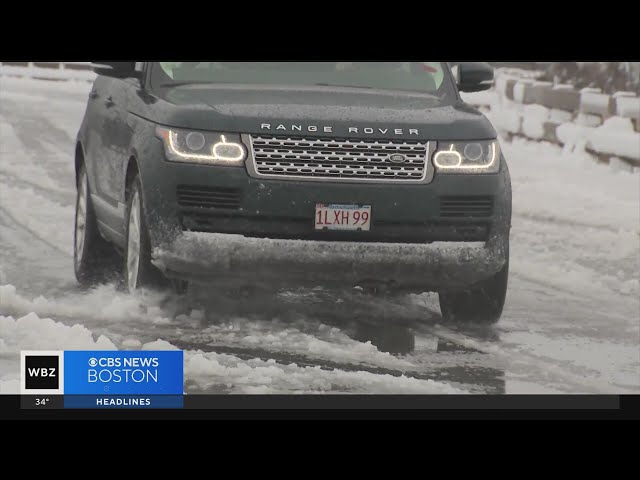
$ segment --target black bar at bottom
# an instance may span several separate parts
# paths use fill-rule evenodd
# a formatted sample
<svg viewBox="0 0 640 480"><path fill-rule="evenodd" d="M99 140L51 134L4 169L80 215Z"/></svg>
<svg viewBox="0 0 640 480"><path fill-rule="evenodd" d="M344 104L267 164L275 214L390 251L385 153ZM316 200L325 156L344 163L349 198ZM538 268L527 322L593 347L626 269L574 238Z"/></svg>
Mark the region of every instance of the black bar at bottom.
<svg viewBox="0 0 640 480"><path fill-rule="evenodd" d="M184 409L351 409L358 410L373 409L380 410L389 409L426 410L449 409L567 409L573 410L588 409L620 409L620 400L618 395L374 395L341 394L321 395L200 395L194 394L184 396Z"/></svg>
<svg viewBox="0 0 640 480"><path fill-rule="evenodd" d="M616 395L377 395L339 394L281 395L277 394L257 395L210 395L190 394L184 396L184 409L240 410L248 409L257 410L263 409L274 410L338 409L369 410L438 410L449 409L518 410L522 409L533 410L561 409L574 410L611 410L620 408L620 397ZM60 395L21 395L20 400L20 409L64 409L64 397Z"/></svg>

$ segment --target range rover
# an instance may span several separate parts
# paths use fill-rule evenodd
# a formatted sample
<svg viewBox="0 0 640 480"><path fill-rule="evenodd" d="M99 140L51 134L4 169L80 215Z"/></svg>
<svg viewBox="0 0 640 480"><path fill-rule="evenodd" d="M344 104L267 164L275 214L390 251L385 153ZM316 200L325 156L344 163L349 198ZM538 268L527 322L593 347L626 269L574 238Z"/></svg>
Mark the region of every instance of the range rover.
<svg viewBox="0 0 640 480"><path fill-rule="evenodd" d="M320 286L401 292L437 292L444 320L491 324L500 318L507 290L511 212L511 187L508 169L494 129L484 115L464 102L459 93L490 89L494 74L486 63L408 62L93 62L96 74L74 150L77 192L74 244L75 273L80 284L88 286L106 281L117 271L129 291L168 279L177 287L219 288L256 284L275 289L304 286Z"/></svg>

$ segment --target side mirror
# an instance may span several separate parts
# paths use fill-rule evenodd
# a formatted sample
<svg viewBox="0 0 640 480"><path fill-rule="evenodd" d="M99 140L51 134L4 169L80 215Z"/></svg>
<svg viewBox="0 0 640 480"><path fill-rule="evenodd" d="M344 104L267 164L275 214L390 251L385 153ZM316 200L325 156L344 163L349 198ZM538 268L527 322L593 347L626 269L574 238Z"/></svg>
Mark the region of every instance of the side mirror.
<svg viewBox="0 0 640 480"><path fill-rule="evenodd" d="M135 70L135 66L136 62L92 62L92 68L95 73L106 76L117 78L141 78L141 72Z"/></svg>
<svg viewBox="0 0 640 480"><path fill-rule="evenodd" d="M493 85L494 76L492 67L485 62L466 62L458 64L458 89L462 92L476 92L490 89Z"/></svg>

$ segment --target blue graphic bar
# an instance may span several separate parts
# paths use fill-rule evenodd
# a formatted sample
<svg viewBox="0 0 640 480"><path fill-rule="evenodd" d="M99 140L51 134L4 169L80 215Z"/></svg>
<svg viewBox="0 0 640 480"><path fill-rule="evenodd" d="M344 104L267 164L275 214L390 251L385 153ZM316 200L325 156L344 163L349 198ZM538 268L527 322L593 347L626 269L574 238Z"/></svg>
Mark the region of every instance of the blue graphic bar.
<svg viewBox="0 0 640 480"><path fill-rule="evenodd" d="M182 409L184 405L183 399L183 395L64 395L64 408L67 409Z"/></svg>
<svg viewBox="0 0 640 480"><path fill-rule="evenodd" d="M183 352L178 350L168 351L64 351L64 395L183 395Z"/></svg>

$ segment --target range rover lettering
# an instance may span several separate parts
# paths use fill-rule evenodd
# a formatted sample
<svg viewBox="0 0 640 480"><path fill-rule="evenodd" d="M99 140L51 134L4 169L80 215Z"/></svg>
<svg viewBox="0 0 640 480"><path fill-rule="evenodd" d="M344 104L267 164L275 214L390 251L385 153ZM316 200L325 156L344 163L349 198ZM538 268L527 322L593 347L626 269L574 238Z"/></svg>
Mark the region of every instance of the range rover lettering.
<svg viewBox="0 0 640 480"><path fill-rule="evenodd" d="M492 125L481 113L464 102L459 93L489 89L494 75L489 65L479 63L411 62L94 62L96 76L78 134L75 155L77 194L74 245L75 274L85 287L106 281L119 271L128 291L163 281L206 289L258 284L274 289L322 286L400 292L437 292L444 320L491 324L500 319L507 290L511 212L511 187L508 168Z"/></svg>

